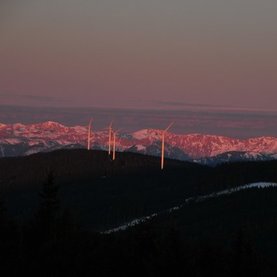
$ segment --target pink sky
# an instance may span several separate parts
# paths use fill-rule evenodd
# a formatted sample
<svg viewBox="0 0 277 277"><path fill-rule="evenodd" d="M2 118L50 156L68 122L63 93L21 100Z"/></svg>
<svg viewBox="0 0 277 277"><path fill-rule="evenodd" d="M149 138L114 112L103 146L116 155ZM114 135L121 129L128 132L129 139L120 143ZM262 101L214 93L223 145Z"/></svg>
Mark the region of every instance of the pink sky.
<svg viewBox="0 0 277 277"><path fill-rule="evenodd" d="M167 108L173 109L201 105L243 109L277 111L277 32L276 1L241 0L227 1L212 0L164 1L153 0L129 1L125 0L111 1L80 1L64 0L54 1L28 0L23 3L18 1L0 1L0 38L0 104L39 106L79 106L162 109ZM173 104L180 103L179 107Z"/></svg>

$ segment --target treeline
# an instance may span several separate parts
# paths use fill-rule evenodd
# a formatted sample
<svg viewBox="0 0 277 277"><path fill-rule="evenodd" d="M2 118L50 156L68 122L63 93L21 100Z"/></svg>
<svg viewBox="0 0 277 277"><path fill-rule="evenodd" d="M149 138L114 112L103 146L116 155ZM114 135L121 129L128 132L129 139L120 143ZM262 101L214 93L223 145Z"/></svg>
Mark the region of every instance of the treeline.
<svg viewBox="0 0 277 277"><path fill-rule="evenodd" d="M65 150L61 150L45 153L40 153L23 157L0 158L0 176L1 186L8 186L8 189L17 189L21 188L28 189L39 186L46 177L49 170L55 171L56 181L61 184L64 183L85 182L92 181L99 178L104 177L132 176L139 173L143 175L148 173L157 174L160 170L160 163L159 158L155 157L132 153L117 153L117 157L114 162L108 155L106 151L99 151L97 150L89 151L82 149L69 149ZM188 164L190 168L201 168L201 165L187 163L173 160L168 160L167 165L167 169L186 168Z"/></svg>
<svg viewBox="0 0 277 277"><path fill-rule="evenodd" d="M120 179L129 178L137 178L142 179L149 176L153 179L152 182L158 183L168 176L173 179L174 183L178 182L184 184L189 176L191 180L196 178L200 187L221 186L225 183L229 186L244 184L250 182L265 179L270 181L277 180L277 160L258 162L239 162L222 164L215 167L210 167L189 162L166 159L165 166L165 170L161 173L160 166L160 159L156 157L127 152L117 153L117 159L113 162L105 151L89 151L82 149L60 150L47 153L40 153L24 157L4 158L0 158L0 190L13 190L38 188L41 183L46 177L49 170L52 170L55 174L57 183L61 184L74 183L84 183L106 178ZM175 175L179 178L171 177Z"/></svg>
<svg viewBox="0 0 277 277"><path fill-rule="evenodd" d="M13 221L7 214L4 201L0 201L0 268L1 276L18 276L23 274L29 276L159 276L256 276L276 276L277 272L274 260L267 259L259 252L249 233L249 229L243 228L238 228L234 235L226 239L226 243L218 244L215 236L210 237L214 239L204 240L199 237L193 238L185 234L175 220L168 219L163 222L151 222L126 231L107 235L85 230L78 223L78 219L73 216L71 211L62 209L59 186L55 182L54 176L51 172L44 183L38 196L39 204L32 217L28 222ZM219 204L220 209L225 207ZM271 241L276 243L276 238ZM203 233L209 229L203 229Z"/></svg>
<svg viewBox="0 0 277 277"><path fill-rule="evenodd" d="M214 188L222 189L222 187L229 188L246 184L254 182L258 182L262 181L267 182L277 182L277 160L270 161L262 161L252 162L254 161L246 162L239 162L227 163L221 164L209 170L202 185L205 186L208 184L213 184Z"/></svg>

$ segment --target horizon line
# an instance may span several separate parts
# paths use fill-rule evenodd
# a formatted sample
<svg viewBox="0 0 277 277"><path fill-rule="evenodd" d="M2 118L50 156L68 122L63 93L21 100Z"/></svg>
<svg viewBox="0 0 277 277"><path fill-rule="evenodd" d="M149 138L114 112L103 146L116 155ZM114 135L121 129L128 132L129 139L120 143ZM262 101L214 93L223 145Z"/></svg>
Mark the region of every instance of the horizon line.
<svg viewBox="0 0 277 277"><path fill-rule="evenodd" d="M181 102L179 106L183 106L185 108L155 107L122 107L116 106L118 107L104 106L99 105L97 106L58 106L36 105L26 105L4 104L0 104L0 108L2 107L9 108L7 107L20 108L43 109L69 109L74 110L85 109L108 110L112 110L119 111L117 110L136 111L150 111L152 112L159 111L178 112L183 111L192 112L196 111L219 112L226 112L230 113L235 112L249 112L272 113L277 113L277 110L273 109L254 108L248 107L235 107L215 105L195 104L182 104Z"/></svg>

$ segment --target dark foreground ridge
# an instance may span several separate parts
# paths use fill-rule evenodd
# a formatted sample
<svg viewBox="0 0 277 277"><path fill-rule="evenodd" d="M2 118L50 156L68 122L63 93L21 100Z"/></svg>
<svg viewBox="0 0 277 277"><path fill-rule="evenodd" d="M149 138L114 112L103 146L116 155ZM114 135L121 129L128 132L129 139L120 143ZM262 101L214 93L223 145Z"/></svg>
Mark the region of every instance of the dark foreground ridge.
<svg viewBox="0 0 277 277"><path fill-rule="evenodd" d="M1 230L0 245L0 259L3 271L8 271L10 277L24 272L38 276L110 276L116 274L123 276L154 276L165 273L171 276L202 276L209 273L215 276L273 276L277 273L275 255L277 248L276 234L277 228L276 207L276 188L271 188L260 190L255 189L198 203L191 203L180 210L158 217L153 220L126 231L107 235L99 233L139 217L165 210L183 203L184 199L242 185L253 182L277 182L277 161L223 164L214 168L186 162L167 160L165 170L160 172L158 158L131 153L118 153L116 161L111 161L106 152L100 151L72 150L62 150L49 153L41 153L26 157L0 159L0 186L1 190L0 215Z"/></svg>

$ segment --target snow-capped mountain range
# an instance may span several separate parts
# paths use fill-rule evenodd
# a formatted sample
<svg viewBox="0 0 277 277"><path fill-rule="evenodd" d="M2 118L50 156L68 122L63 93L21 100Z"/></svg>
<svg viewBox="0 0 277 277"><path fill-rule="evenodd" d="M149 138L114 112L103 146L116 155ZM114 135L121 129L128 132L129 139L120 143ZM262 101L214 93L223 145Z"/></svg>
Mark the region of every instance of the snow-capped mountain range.
<svg viewBox="0 0 277 277"><path fill-rule="evenodd" d="M174 159L195 161L208 164L214 164L224 162L242 160L265 160L277 158L277 137L259 137L247 139L239 139L213 135L193 134L174 134L170 132L166 134L166 143L165 156ZM68 127L56 122L49 121L41 123L26 125L18 123L14 124L0 124L0 157L13 156L28 155L39 152L65 148L84 148L87 144L88 126L80 126ZM162 130L153 129L144 129L132 133L120 132L117 135L117 141L116 145L117 151L129 151L152 155L160 156ZM92 131L92 149L107 149L108 145L108 130Z"/></svg>

